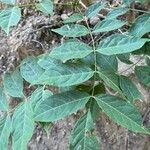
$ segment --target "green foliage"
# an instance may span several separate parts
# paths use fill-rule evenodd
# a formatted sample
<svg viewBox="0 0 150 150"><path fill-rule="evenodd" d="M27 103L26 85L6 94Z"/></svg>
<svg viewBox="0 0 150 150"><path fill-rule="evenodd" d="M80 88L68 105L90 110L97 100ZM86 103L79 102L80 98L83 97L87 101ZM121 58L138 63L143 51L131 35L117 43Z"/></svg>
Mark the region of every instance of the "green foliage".
<svg viewBox="0 0 150 150"><path fill-rule="evenodd" d="M37 123L43 124L47 132L50 125L61 119L79 111L85 112L78 120L72 132L70 140L70 150L100 150L100 145L96 135L94 124L102 111L113 121L119 125L133 132L146 134L150 134L150 130L143 126L142 121L142 117L139 111L135 106L136 100L142 100L142 95L133 82L127 77L118 73L118 60L127 64L133 64L135 67L135 74L141 83L148 87L150 86L150 54L149 50L150 44L150 40L148 34L150 31L150 12L144 13L137 18L133 24L128 25L126 19L119 20L120 16L125 15L130 9L129 5L133 0L123 0L125 5L120 6L110 10L103 20L99 21L95 26L89 25L89 19L99 14L105 7L105 3L95 3L90 6L84 11L74 13L62 22L64 25L55 27L55 29L48 29L53 34L58 34L64 36L64 42L51 50L45 54L42 54L36 57L31 56L24 59L15 71L4 75L3 84L0 88L0 109L4 114L0 119L0 150L7 150L9 140L11 135L13 150L23 150L27 149L27 145L31 138L35 127ZM21 18L21 9L23 9L22 5L17 5L15 0L0 0L2 2L9 5L9 7L0 11L0 27L8 34L11 27L17 24ZM54 5L51 0L40 0L30 5L47 15L53 15ZM146 55L146 61L147 65L143 66L137 66L130 60L130 56L136 54L141 54ZM31 87L33 84L36 89L29 97L26 91L23 87L25 81L29 83L24 85ZM9 105L9 100L15 97L20 99L18 106L12 109ZM52 93L49 86L57 87L57 92ZM125 26L126 32L122 30ZM81 37L86 35L86 38ZM108 35L104 33L109 32Z"/></svg>

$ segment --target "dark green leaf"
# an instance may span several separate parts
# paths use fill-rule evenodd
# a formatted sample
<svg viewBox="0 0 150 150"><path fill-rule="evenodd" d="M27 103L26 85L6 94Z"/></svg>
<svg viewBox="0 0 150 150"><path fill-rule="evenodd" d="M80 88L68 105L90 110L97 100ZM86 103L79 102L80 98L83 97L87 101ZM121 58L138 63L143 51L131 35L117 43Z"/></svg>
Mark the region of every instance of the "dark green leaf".
<svg viewBox="0 0 150 150"><path fill-rule="evenodd" d="M126 64L133 64L132 60L131 62L130 59L130 53L127 53L123 54L118 54L117 56L120 61Z"/></svg>
<svg viewBox="0 0 150 150"><path fill-rule="evenodd" d="M96 137L93 132L94 131L94 127L93 120L91 114L91 112L89 111L81 117L76 124L72 132L71 138L70 141L70 150L100 150L100 146L98 141Z"/></svg>
<svg viewBox="0 0 150 150"><path fill-rule="evenodd" d="M65 117L72 114L73 113L84 107L85 105L88 101L90 97L87 93L73 91L69 91L64 93L54 95L45 99L44 100L35 111L35 119L36 121L45 122L51 122L56 121Z"/></svg>
<svg viewBox="0 0 150 150"><path fill-rule="evenodd" d="M97 102L100 107L113 121L122 126L132 131L140 133L150 134L150 132L146 129L143 127L142 122L142 118L139 112L134 105L130 104L122 99L119 98L114 96L108 95L98 95L94 98L96 98Z"/></svg>
<svg viewBox="0 0 150 150"><path fill-rule="evenodd" d="M76 24L73 24L69 25L65 25L60 28L56 29L52 29L52 31L57 33L63 36L70 37L77 37L84 36L88 34L89 34L89 30L83 25Z"/></svg>
<svg viewBox="0 0 150 150"><path fill-rule="evenodd" d="M19 70L17 70L12 73L7 73L5 74L3 84L4 82L4 88L5 90L10 96L15 97L23 97L24 93L23 95L23 78L22 78L20 73Z"/></svg>
<svg viewBox="0 0 150 150"><path fill-rule="evenodd" d="M142 99L142 95L141 94L135 85L129 78L124 76L120 76L120 87L123 92L123 93L127 98L127 100L131 101L129 102L134 102L134 100L141 99Z"/></svg>
<svg viewBox="0 0 150 150"><path fill-rule="evenodd" d="M150 65L150 57L147 56L146 58L146 62L149 67Z"/></svg>

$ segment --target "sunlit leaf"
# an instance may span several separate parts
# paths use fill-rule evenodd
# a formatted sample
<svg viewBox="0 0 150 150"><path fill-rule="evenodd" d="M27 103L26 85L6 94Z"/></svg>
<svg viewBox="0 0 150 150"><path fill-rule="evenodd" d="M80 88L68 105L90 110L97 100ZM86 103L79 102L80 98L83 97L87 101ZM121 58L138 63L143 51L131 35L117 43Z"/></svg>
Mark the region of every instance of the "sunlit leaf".
<svg viewBox="0 0 150 150"><path fill-rule="evenodd" d="M79 13L74 13L66 19L65 18L64 23L72 23L83 20L83 15L82 15Z"/></svg>
<svg viewBox="0 0 150 150"><path fill-rule="evenodd" d="M8 101L3 89L3 87L0 87L0 110L3 111L8 111L9 106L8 105Z"/></svg>
<svg viewBox="0 0 150 150"><path fill-rule="evenodd" d="M0 2L7 4L12 4L13 6L16 2L16 0L0 0Z"/></svg>

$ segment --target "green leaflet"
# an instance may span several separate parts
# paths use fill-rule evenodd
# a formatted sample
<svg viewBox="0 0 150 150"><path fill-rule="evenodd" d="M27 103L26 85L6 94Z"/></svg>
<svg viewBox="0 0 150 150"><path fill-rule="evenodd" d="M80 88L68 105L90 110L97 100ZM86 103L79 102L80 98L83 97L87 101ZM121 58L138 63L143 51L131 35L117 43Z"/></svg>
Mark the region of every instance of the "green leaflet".
<svg viewBox="0 0 150 150"><path fill-rule="evenodd" d="M77 58L82 58L86 56L92 52L93 52L92 48L86 44L76 39L71 39L73 40L69 40L62 44L61 46L54 48L50 54L50 57L57 59L59 59L63 61L66 61L70 59Z"/></svg>
<svg viewBox="0 0 150 150"><path fill-rule="evenodd" d="M97 53L96 55L97 59L95 60L97 60L97 64L100 68L100 70L107 71L109 70L111 72L117 72L118 68L118 62L116 56L114 55L109 56Z"/></svg>
<svg viewBox="0 0 150 150"><path fill-rule="evenodd" d="M7 4L11 4L14 5L16 1L17 0L0 0L0 2Z"/></svg>
<svg viewBox="0 0 150 150"><path fill-rule="evenodd" d="M146 59L146 63L150 68L150 57L147 56Z"/></svg>
<svg viewBox="0 0 150 150"><path fill-rule="evenodd" d="M7 98L4 92L3 87L0 87L0 111L8 111L9 107L8 103Z"/></svg>
<svg viewBox="0 0 150 150"><path fill-rule="evenodd" d="M27 145L32 136L34 128L33 112L32 111L31 104L27 101L25 102L18 106L18 107L15 111L13 115L12 129L13 133L12 136L12 140L13 150L18 150L19 147L19 150L25 150L27 149Z"/></svg>
<svg viewBox="0 0 150 150"><path fill-rule="evenodd" d="M70 141L70 150L100 150L100 146L96 136L95 136L93 132L94 128L94 126L92 116L90 111L89 111L81 117L77 122L72 132L71 138Z"/></svg>
<svg viewBox="0 0 150 150"><path fill-rule="evenodd" d="M142 99L142 95L141 94L135 85L128 77L124 76L120 76L120 87L124 94L127 98L127 100L131 101L129 102L134 102L134 100L141 99Z"/></svg>
<svg viewBox="0 0 150 150"><path fill-rule="evenodd" d="M127 4L125 5L129 5L135 0L123 0L123 3Z"/></svg>
<svg viewBox="0 0 150 150"><path fill-rule="evenodd" d="M116 74L112 72L106 71L99 71L98 73L100 77L104 82L104 83L115 91L122 95L124 98L124 96L119 86L119 76Z"/></svg>
<svg viewBox="0 0 150 150"><path fill-rule="evenodd" d="M129 33L134 36L141 37L145 34L149 32L150 32L150 14L146 14L139 16L135 21L135 22L132 26Z"/></svg>
<svg viewBox="0 0 150 150"><path fill-rule="evenodd" d="M136 66L135 69L135 73L137 77L144 85L149 86L150 86L150 67L148 66Z"/></svg>
<svg viewBox="0 0 150 150"><path fill-rule="evenodd" d="M4 115L6 116L0 117L0 150L7 150L8 148L9 137L11 132L11 122L12 124L10 116Z"/></svg>
<svg viewBox="0 0 150 150"><path fill-rule="evenodd" d="M49 69L45 70L45 71L38 79L31 82L33 84L42 84L52 85L60 87L65 87L75 85L86 81L92 77L94 73L94 71L89 68L85 66L79 65L73 65L59 64L56 66L50 66Z"/></svg>
<svg viewBox="0 0 150 150"><path fill-rule="evenodd" d="M110 36L100 42L98 48L97 46L97 50L98 52L103 54L106 55L121 54L131 52L136 50L142 47L148 40L149 39L144 39L133 37L128 36L126 35L118 34L114 34Z"/></svg>
<svg viewBox="0 0 150 150"><path fill-rule="evenodd" d="M106 32L118 29L119 28L120 28L126 24L126 22L120 20L114 19L106 19L102 21L99 21L94 27L92 32L94 33L105 32Z"/></svg>
<svg viewBox="0 0 150 150"><path fill-rule="evenodd" d="M50 0L42 0L38 3L36 3L36 8L46 14L51 15L53 14L53 8L54 10L53 6L53 2Z"/></svg>
<svg viewBox="0 0 150 150"><path fill-rule="evenodd" d="M79 13L74 13L66 19L65 18L64 23L72 23L83 20L84 19L83 15L82 15Z"/></svg>
<svg viewBox="0 0 150 150"><path fill-rule="evenodd" d="M100 10L104 8L105 4L106 3L100 4L102 3L95 3L90 6L88 8L85 12L85 16L87 16L89 18L96 16L99 12Z"/></svg>
<svg viewBox="0 0 150 150"><path fill-rule="evenodd" d="M134 105L130 104L122 99L119 98L114 96L109 95L105 94L107 95L97 95L95 98L99 106L113 121L122 126L134 132L149 134L150 134L150 132L146 129L143 127L142 122L142 118L139 112L135 107Z"/></svg>
<svg viewBox="0 0 150 150"><path fill-rule="evenodd" d="M34 117L36 121L45 122L53 122L63 118L69 115L70 115L75 112L84 107L85 105L88 101L90 97L87 93L81 92L72 91L68 91L63 93L54 95L45 99L44 100L35 111Z"/></svg>
<svg viewBox="0 0 150 150"><path fill-rule="evenodd" d="M47 99L54 94L48 90L44 90L44 87L40 87L36 89L32 94L30 98L31 104L33 111L35 111L39 106L40 108L41 103L46 99Z"/></svg>
<svg viewBox="0 0 150 150"><path fill-rule="evenodd" d="M13 8L8 8L1 11L0 14L0 27L8 34L9 34L10 28L11 27L17 25L20 20L21 16L21 9L18 7L11 7Z"/></svg>
<svg viewBox="0 0 150 150"><path fill-rule="evenodd" d="M130 53L127 53L123 54L118 54L117 56L120 61L126 64L133 64L132 60L131 62L130 59Z"/></svg>
<svg viewBox="0 0 150 150"><path fill-rule="evenodd" d="M21 64L20 69L21 74L24 79L30 83L34 82L36 80L43 74L44 70L39 66L37 62L38 60L37 58L33 57L29 57L25 59L24 59Z"/></svg>
<svg viewBox="0 0 150 150"><path fill-rule="evenodd" d="M77 37L84 36L88 34L89 34L89 30L83 25L75 24L71 24L69 25L65 25L57 29L52 29L51 31L55 32L63 36L70 37Z"/></svg>
<svg viewBox="0 0 150 150"><path fill-rule="evenodd" d="M15 97L23 97L24 93L23 95L23 79L20 74L19 70L17 70L12 73L7 73L5 74L3 84L4 82L4 88L5 90L10 96Z"/></svg>
<svg viewBox="0 0 150 150"><path fill-rule="evenodd" d="M117 17L122 15L129 11L129 8L123 7L117 7L115 8L108 13L106 17L106 19L113 19L117 18Z"/></svg>

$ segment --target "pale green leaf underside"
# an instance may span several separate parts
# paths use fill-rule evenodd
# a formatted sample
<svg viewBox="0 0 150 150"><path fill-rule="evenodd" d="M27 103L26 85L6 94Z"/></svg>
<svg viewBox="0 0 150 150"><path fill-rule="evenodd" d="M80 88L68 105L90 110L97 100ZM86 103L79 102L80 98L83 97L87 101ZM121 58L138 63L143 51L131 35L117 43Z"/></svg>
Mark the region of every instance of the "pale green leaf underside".
<svg viewBox="0 0 150 150"><path fill-rule="evenodd" d="M104 8L105 4L106 3L103 4L99 3L95 3L90 6L88 8L85 12L85 15L89 18L96 16L99 12L100 10Z"/></svg>
<svg viewBox="0 0 150 150"><path fill-rule="evenodd" d="M0 110L3 111L8 111L9 108L7 98L4 92L3 87L0 87Z"/></svg>
<svg viewBox="0 0 150 150"><path fill-rule="evenodd" d="M18 7L11 7L13 8L8 8L1 11L0 14L0 27L8 34L10 30L10 27L17 25L20 20L21 16L21 9Z"/></svg>
<svg viewBox="0 0 150 150"><path fill-rule="evenodd" d="M146 14L139 16L135 21L135 22L131 28L129 33L134 36L141 37L145 34L149 32L150 32L150 14Z"/></svg>
<svg viewBox="0 0 150 150"><path fill-rule="evenodd" d="M119 28L120 28L126 24L126 22L120 20L114 19L106 19L102 21L99 21L94 27L92 32L94 33L105 32L106 32L118 29Z"/></svg>
<svg viewBox="0 0 150 150"><path fill-rule="evenodd" d="M117 17L122 15L126 13L129 9L130 8L122 7L118 7L116 8L115 8L108 13L106 17L106 19L113 19L117 18Z"/></svg>
<svg viewBox="0 0 150 150"><path fill-rule="evenodd" d="M33 112L32 111L31 104L28 102L24 102L23 104L19 105L17 109L15 111L13 115L12 132L13 130L12 138L12 142L13 150L18 150L19 147L19 150L25 150L27 149L27 145L32 136L34 128Z"/></svg>
<svg viewBox="0 0 150 150"><path fill-rule="evenodd" d="M70 150L100 150L99 142L97 140L96 136L92 133L94 128L93 120L91 114L91 112L89 111L81 117L77 122L72 132L70 142Z"/></svg>
<svg viewBox="0 0 150 150"><path fill-rule="evenodd" d="M89 30L83 25L76 24L72 24L70 25L65 25L57 29L52 29L52 31L57 33L63 36L70 37L77 37L84 36L88 34L89 34Z"/></svg>
<svg viewBox="0 0 150 150"><path fill-rule="evenodd" d="M142 99L142 95L141 94L135 85L128 77L124 76L120 76L120 87L123 92L123 93L131 103L132 102L135 100Z"/></svg>
<svg viewBox="0 0 150 150"><path fill-rule="evenodd" d="M142 118L140 114L136 108L135 107L135 106L128 103L122 99L119 98L114 96L108 95L98 95L95 97L98 104L101 108L113 121L122 126L134 132L150 134L150 132L142 126Z"/></svg>
<svg viewBox="0 0 150 150"><path fill-rule="evenodd" d="M17 70L12 73L7 73L5 74L3 84L4 82L4 88L5 90L8 94L9 95L13 97L23 97L24 93L23 95L23 79L20 74L19 70Z"/></svg>
<svg viewBox="0 0 150 150"><path fill-rule="evenodd" d="M132 37L125 35L119 34L115 34L113 35L108 37L99 43L99 47L98 45L97 50L98 52L103 54L106 55L121 54L131 52L136 50L142 47L148 40L149 39L142 39L134 37Z"/></svg>
<svg viewBox="0 0 150 150"><path fill-rule="evenodd" d="M0 150L7 150L8 148L9 137L11 132L11 120L10 116L4 116L0 118Z"/></svg>
<svg viewBox="0 0 150 150"><path fill-rule="evenodd" d="M44 100L35 111L34 117L36 121L47 122L51 122L56 121L65 117L72 114L73 113L84 107L85 105L88 101L90 97L87 93L72 91L71 91L63 93L54 95L45 99Z"/></svg>
<svg viewBox="0 0 150 150"><path fill-rule="evenodd" d="M79 13L75 13L73 14L66 19L65 18L64 23L72 23L83 20L85 18Z"/></svg>
<svg viewBox="0 0 150 150"><path fill-rule="evenodd" d="M150 87L150 67L148 66L137 66L135 69L135 73L138 79L145 85Z"/></svg>
<svg viewBox="0 0 150 150"><path fill-rule="evenodd" d="M53 2L50 0L42 0L41 2L36 4L36 8L46 14L51 15L53 14Z"/></svg>
<svg viewBox="0 0 150 150"><path fill-rule="evenodd" d="M7 4L11 4L14 5L16 1L17 0L0 0L0 2Z"/></svg>
<svg viewBox="0 0 150 150"><path fill-rule="evenodd" d="M25 59L24 59L22 63L21 62L20 70L21 74L24 79L30 83L31 83L35 80L36 80L43 74L44 70L44 69L41 68L37 63L38 59L34 57L29 57Z"/></svg>
<svg viewBox="0 0 150 150"><path fill-rule="evenodd" d="M91 47L84 43L76 39L71 40L67 41L60 46L53 49L51 53L50 52L50 57L57 59L59 59L63 61L66 61L70 59L77 58L82 58L86 56L92 52L93 51Z"/></svg>

